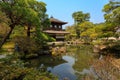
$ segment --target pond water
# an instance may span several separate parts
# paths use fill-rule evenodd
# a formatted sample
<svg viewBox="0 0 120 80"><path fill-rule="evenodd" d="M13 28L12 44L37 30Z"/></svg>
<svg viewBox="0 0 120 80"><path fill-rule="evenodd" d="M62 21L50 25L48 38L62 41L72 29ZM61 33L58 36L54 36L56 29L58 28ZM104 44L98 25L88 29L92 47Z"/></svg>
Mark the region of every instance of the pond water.
<svg viewBox="0 0 120 80"><path fill-rule="evenodd" d="M89 74L91 74L91 67L90 62L93 58L93 56L92 47L89 45L82 45L78 47L73 46L75 47L71 46L73 47L68 47L67 50L68 50L67 53L63 54L63 55L58 57L54 57L46 55L44 56L40 56L39 59L34 59L30 61L29 61L32 65L31 67L43 68L43 67L49 72L50 72L59 78L59 80L65 80L63 79L72 80L82 80L84 77L84 75Z"/></svg>

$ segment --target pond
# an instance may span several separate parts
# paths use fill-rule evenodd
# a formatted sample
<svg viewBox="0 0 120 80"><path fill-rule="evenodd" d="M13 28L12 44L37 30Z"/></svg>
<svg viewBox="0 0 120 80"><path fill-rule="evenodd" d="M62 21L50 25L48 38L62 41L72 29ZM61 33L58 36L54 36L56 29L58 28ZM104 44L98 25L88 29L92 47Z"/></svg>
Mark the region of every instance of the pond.
<svg viewBox="0 0 120 80"><path fill-rule="evenodd" d="M90 45L81 45L79 46L71 46L67 47L67 53L63 54L63 55L58 57L54 57L46 55L44 56L40 56L39 59L34 59L29 61L29 63L33 64L32 65L31 67L43 68L44 66L45 70L46 70L59 78L59 80L65 80L63 79L70 80L80 80L80 79L82 80L84 77L84 75L89 74L91 74L91 62L90 62L93 58L92 46Z"/></svg>

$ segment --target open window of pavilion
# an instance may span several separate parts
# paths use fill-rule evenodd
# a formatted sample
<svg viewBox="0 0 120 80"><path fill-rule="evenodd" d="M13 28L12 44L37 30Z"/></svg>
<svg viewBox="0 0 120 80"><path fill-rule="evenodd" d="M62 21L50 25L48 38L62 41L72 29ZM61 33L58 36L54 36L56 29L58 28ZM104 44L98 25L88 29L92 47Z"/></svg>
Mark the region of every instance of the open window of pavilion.
<svg viewBox="0 0 120 80"><path fill-rule="evenodd" d="M47 33L47 34L56 39L56 41L64 41L65 39L65 35L69 34L69 32L67 32L64 30L63 30L62 26L65 24L67 24L67 22L64 22L59 20L52 17L51 16L50 21L51 23L49 27L44 30L43 32Z"/></svg>

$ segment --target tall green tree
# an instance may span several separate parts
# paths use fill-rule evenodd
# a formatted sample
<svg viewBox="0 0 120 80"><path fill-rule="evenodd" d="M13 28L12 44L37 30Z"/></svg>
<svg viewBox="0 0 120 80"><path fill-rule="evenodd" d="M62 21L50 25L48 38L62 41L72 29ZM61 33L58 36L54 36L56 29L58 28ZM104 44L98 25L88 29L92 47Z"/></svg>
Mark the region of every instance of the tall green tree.
<svg viewBox="0 0 120 80"><path fill-rule="evenodd" d="M83 38L85 40L86 40L90 39L90 35L95 32L93 28L94 26L94 24L92 22L86 21L78 25L79 27L79 29L81 33L80 35L82 39Z"/></svg>
<svg viewBox="0 0 120 80"><path fill-rule="evenodd" d="M107 4L104 6L103 11L104 13L105 11L104 19L105 17L106 22L106 26L104 30L105 31L111 34L111 35L115 35L116 31L116 30L120 28L120 1L116 0L115 1L111 1ZM107 33L106 32L106 34L107 34Z"/></svg>
<svg viewBox="0 0 120 80"><path fill-rule="evenodd" d="M10 28L10 29L6 35L3 39L1 43L0 44L0 49L5 42L6 42L7 38L9 38L10 34L11 34L15 27L16 26L18 25L27 26L27 35L30 36L30 28L33 26L39 26L39 28L41 24L41 20L45 17L43 17L45 14L46 10L45 3L36 1L37 0L1 0L0 3L0 10L5 13L5 14L10 20L9 24L8 24Z"/></svg>
<svg viewBox="0 0 120 80"><path fill-rule="evenodd" d="M74 12L72 15L72 16L74 20L75 24L76 28L75 26L76 30L77 38L80 38L80 33L81 33L78 27L78 24L82 23L86 21L89 21L90 15L89 13L84 13L81 11L76 11L78 12Z"/></svg>
<svg viewBox="0 0 120 80"><path fill-rule="evenodd" d="M72 15L73 18L76 24L81 23L85 21L89 21L90 15L89 13L84 13L81 11L76 11L78 12L74 12Z"/></svg>
<svg viewBox="0 0 120 80"><path fill-rule="evenodd" d="M81 33L84 32L89 29L94 27L94 24L92 22L86 21L78 25L78 27Z"/></svg>

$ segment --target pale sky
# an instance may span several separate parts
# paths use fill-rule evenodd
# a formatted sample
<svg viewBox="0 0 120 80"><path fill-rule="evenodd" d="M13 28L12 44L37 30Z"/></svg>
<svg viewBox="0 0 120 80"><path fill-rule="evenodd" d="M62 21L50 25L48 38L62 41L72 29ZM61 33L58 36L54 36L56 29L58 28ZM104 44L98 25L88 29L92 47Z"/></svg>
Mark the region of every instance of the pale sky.
<svg viewBox="0 0 120 80"><path fill-rule="evenodd" d="M64 26L66 26L74 24L74 20L72 18L72 14L75 12L79 11L83 11L83 13L90 13L90 17L91 15L90 21L94 23L99 23L104 22L104 19L102 10L105 4L106 4L110 1L108 0L38 0L41 1L45 2L47 6L46 5L47 10L47 14L50 16L48 17L53 16L55 18L56 18L63 21L67 22L69 23Z"/></svg>

